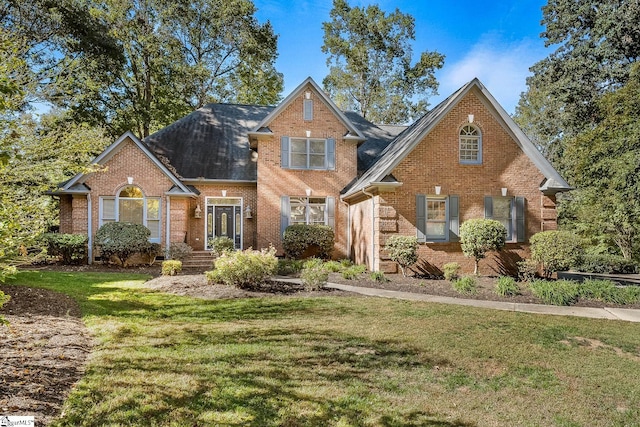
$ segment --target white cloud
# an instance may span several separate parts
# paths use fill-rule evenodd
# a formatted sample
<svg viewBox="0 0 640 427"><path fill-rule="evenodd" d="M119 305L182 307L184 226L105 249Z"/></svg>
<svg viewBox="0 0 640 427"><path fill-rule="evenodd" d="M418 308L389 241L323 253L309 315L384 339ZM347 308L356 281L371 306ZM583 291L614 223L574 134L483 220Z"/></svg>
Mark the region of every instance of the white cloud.
<svg viewBox="0 0 640 427"><path fill-rule="evenodd" d="M438 99L432 99L430 103L435 104L477 76L481 81L510 115L514 112L521 93L526 90L526 79L530 74L529 67L542 58L547 55L541 41L522 40L515 43L505 43L492 36L486 36L481 39L467 54L460 59L452 63L445 62L445 66L439 72L437 77L440 84Z"/></svg>

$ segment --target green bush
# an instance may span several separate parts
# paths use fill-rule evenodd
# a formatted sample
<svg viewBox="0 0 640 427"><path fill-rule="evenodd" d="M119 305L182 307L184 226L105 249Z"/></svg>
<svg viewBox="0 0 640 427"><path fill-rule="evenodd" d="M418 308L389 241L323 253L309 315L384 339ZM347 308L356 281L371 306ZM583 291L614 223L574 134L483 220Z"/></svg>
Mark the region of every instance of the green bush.
<svg viewBox="0 0 640 427"><path fill-rule="evenodd" d="M366 266L362 265L353 265L351 266L343 269L341 273L342 277L347 280L354 280L358 278L362 274L366 271Z"/></svg>
<svg viewBox="0 0 640 427"><path fill-rule="evenodd" d="M444 278L449 281L453 282L459 278L459 274L460 266L458 263L454 262L449 262L451 263L444 264L443 268Z"/></svg>
<svg viewBox="0 0 640 427"><path fill-rule="evenodd" d="M317 258L312 258L305 262L300 277L306 291L313 291L318 290L325 286L327 282L329 273L325 268L323 261Z"/></svg>
<svg viewBox="0 0 640 427"><path fill-rule="evenodd" d="M518 272L518 277L520 281L530 282L536 279L538 271L538 263L531 259L524 259L524 260L517 262Z"/></svg>
<svg viewBox="0 0 640 427"><path fill-rule="evenodd" d="M546 304L565 306L570 305L576 302L579 296L579 284L576 282L568 280L558 280L554 281L546 280L533 280L529 285L533 295L539 298Z"/></svg>
<svg viewBox="0 0 640 427"><path fill-rule="evenodd" d="M268 249L264 249L260 251L249 249L242 251L238 251L223 253L215 262L215 269L205 273L209 283L219 283L240 288L246 288L264 282L270 277L276 273L278 265L278 261L275 255L276 251L272 246Z"/></svg>
<svg viewBox="0 0 640 427"><path fill-rule="evenodd" d="M498 221L489 219L471 219L462 223L460 227L460 242L462 250L465 256L474 258L475 262L474 274L478 274L478 269L479 261L486 257L486 253L492 251L500 251L505 245L507 232L503 224Z"/></svg>
<svg viewBox="0 0 640 427"><path fill-rule="evenodd" d="M582 272L595 273L620 274L634 274L638 273L638 265L632 260L618 255L604 254L585 254L578 260L577 264L573 266L575 270Z"/></svg>
<svg viewBox="0 0 640 427"><path fill-rule="evenodd" d="M477 293L477 283L475 278L471 276L467 276L458 279L452 282L452 286L454 290L461 294L468 295L472 295Z"/></svg>
<svg viewBox="0 0 640 427"><path fill-rule="evenodd" d="M609 303L625 304L625 300L620 288L619 288L610 280L585 279L580 285L578 289L580 299L581 298L601 301Z"/></svg>
<svg viewBox="0 0 640 427"><path fill-rule="evenodd" d="M386 248L389 254L391 260L397 262L401 269L403 276L406 277L406 269L418 261L418 253L417 255L418 245L417 238L414 236L410 236L394 235L389 238L386 243Z"/></svg>
<svg viewBox="0 0 640 427"><path fill-rule="evenodd" d="M47 252L49 255L61 258L63 264L67 265L78 264L85 262L88 254L88 236L79 234L47 233L43 235L43 241L46 246Z"/></svg>
<svg viewBox="0 0 640 427"><path fill-rule="evenodd" d="M339 261L342 266L345 267L350 267L354 265L354 264L350 259L346 258L344 258Z"/></svg>
<svg viewBox="0 0 640 427"><path fill-rule="evenodd" d="M520 291L518 286L514 278L506 276L502 276L497 279L495 291L498 295L506 297L518 295Z"/></svg>
<svg viewBox="0 0 640 427"><path fill-rule="evenodd" d="M174 276L182 271L182 261L178 260L166 260L162 262L162 276Z"/></svg>
<svg viewBox="0 0 640 427"><path fill-rule="evenodd" d="M95 245L100 251L102 258L105 263L113 256L117 257L121 264L125 266L128 259L135 254L146 253L150 250L151 243L149 241L150 231L144 225L120 222L109 222L100 227L95 237Z"/></svg>
<svg viewBox="0 0 640 427"><path fill-rule="evenodd" d="M294 275L299 273L303 270L304 262L300 260L282 259L278 259L277 274L286 276L289 275Z"/></svg>
<svg viewBox="0 0 640 427"><path fill-rule="evenodd" d="M335 273L339 272L345 267L342 262L333 260L325 262L325 269L330 272Z"/></svg>
<svg viewBox="0 0 640 427"><path fill-rule="evenodd" d="M218 257L225 253L233 252L235 249L235 245L234 240L228 237L224 236L217 236L217 237L210 239L208 243L210 248L213 255Z"/></svg>
<svg viewBox="0 0 640 427"><path fill-rule="evenodd" d="M621 298L624 302L624 304L635 304L640 302L640 286L634 285L628 285L630 286L625 286L619 289L620 295L621 293Z"/></svg>
<svg viewBox="0 0 640 427"><path fill-rule="evenodd" d="M158 256L162 254L162 248L160 244L158 243L151 243L141 252L144 254L148 257L148 263L150 266L154 264L157 257Z"/></svg>
<svg viewBox="0 0 640 427"><path fill-rule="evenodd" d="M187 244L182 242L176 242L169 245L168 255L171 260L177 260L182 261L189 257L193 253L193 248Z"/></svg>
<svg viewBox="0 0 640 427"><path fill-rule="evenodd" d="M2 309L3 305L10 300L10 296L5 294L1 291L0 292L0 309ZM0 325L4 324L7 322L6 321L2 315L0 315Z"/></svg>
<svg viewBox="0 0 640 427"><path fill-rule="evenodd" d="M544 276L548 279L554 272L566 270L577 264L577 261L581 258L582 250L578 237L570 232L562 231L552 230L537 233L531 237L530 242L531 258L535 261L542 265Z"/></svg>
<svg viewBox="0 0 640 427"><path fill-rule="evenodd" d="M377 272L372 272L370 275L370 279L373 281L384 283L382 282L389 282L390 280L385 276L384 272L380 271L375 271Z"/></svg>
<svg viewBox="0 0 640 427"><path fill-rule="evenodd" d="M334 247L335 236L332 226L316 225L296 224L288 226L285 230L283 237L283 249L287 258L300 259L306 252L315 251L314 255L322 259L328 259Z"/></svg>

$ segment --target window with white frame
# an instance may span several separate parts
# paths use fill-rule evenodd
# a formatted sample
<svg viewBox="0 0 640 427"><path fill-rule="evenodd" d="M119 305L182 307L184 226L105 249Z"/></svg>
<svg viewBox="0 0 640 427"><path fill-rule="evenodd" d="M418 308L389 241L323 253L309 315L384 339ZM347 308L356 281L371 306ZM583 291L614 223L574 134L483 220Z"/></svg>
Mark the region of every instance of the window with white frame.
<svg viewBox="0 0 640 427"><path fill-rule="evenodd" d="M447 216L448 204L446 198L426 198L426 238L429 240L446 240L449 229L447 221Z"/></svg>
<svg viewBox="0 0 640 427"><path fill-rule="evenodd" d="M456 195L443 196L416 194L416 223L417 237L419 242L450 242L458 240L459 228L459 197Z"/></svg>
<svg viewBox="0 0 640 427"><path fill-rule="evenodd" d="M108 222L126 222L138 224L142 224L150 230L150 242L160 243L161 229L161 201L159 197L146 197L138 187L132 186L124 187L116 196L104 196L99 198L99 225L101 226Z"/></svg>
<svg viewBox="0 0 640 427"><path fill-rule="evenodd" d="M304 99L303 106L303 117L304 121L312 121L313 119L313 100L309 99Z"/></svg>
<svg viewBox="0 0 640 427"><path fill-rule="evenodd" d="M311 169L326 169L326 139L296 138L291 138L290 163L290 168Z"/></svg>
<svg viewBox="0 0 640 427"><path fill-rule="evenodd" d="M460 131L459 136L459 161L463 164L482 164L482 137L478 128L472 125L464 125Z"/></svg>
<svg viewBox="0 0 640 427"><path fill-rule="evenodd" d="M484 204L485 210L485 218L497 220L503 224L507 232L507 236L506 240L509 242L526 242L526 236L525 218L526 214L526 199L520 196L508 197L485 196Z"/></svg>
<svg viewBox="0 0 640 427"><path fill-rule="evenodd" d="M291 197L289 200L290 206L289 225L297 224L320 225L326 225L328 217L327 212L326 198Z"/></svg>
<svg viewBox="0 0 640 427"><path fill-rule="evenodd" d="M492 199L493 219L503 224L507 232L506 240L508 241L512 240L514 227L513 220L514 216L513 214L514 206L512 197L493 197Z"/></svg>

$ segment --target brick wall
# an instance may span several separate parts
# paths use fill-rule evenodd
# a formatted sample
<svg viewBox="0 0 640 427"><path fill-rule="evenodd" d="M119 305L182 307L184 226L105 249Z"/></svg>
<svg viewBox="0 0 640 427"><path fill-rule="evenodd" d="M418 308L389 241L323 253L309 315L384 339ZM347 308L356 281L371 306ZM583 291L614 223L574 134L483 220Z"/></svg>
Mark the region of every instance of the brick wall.
<svg viewBox="0 0 640 427"><path fill-rule="evenodd" d="M258 174L257 197L257 243L258 247L265 247L272 243L282 253L280 230L280 210L281 196L295 196L306 197L306 189L312 189L312 197L336 197L335 223L336 249L333 256L340 257L347 255L347 208L339 199L339 192L357 175L357 148L355 143L343 140L343 136L347 133L347 129L318 95L310 84L298 97L292 100L268 126L273 133L273 137L263 138L258 142ZM311 138L336 138L336 171L293 170L280 168L281 136L306 137L306 131L311 131ZM314 102L313 121L303 121L303 98L306 91L311 92L311 98Z"/></svg>
<svg viewBox="0 0 640 427"><path fill-rule="evenodd" d="M73 233L72 202L72 195L61 195L59 199L59 207L60 233Z"/></svg>

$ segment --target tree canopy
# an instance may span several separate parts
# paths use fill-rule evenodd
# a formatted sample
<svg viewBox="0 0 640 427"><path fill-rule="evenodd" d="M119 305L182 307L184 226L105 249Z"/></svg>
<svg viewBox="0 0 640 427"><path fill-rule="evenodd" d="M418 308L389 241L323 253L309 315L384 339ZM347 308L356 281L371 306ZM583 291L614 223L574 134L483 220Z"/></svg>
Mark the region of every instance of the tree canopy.
<svg viewBox="0 0 640 427"><path fill-rule="evenodd" d="M340 108L354 110L370 121L391 124L404 123L426 112L429 96L435 94L438 86L434 72L443 66L444 56L434 51L421 53L418 61L414 63L411 41L415 39L415 19L410 15L401 13L398 9L387 15L377 4L364 7L351 7L346 0L334 0L329 22L323 22L324 36L323 52L329 55L327 62L331 70L323 81L324 86Z"/></svg>

